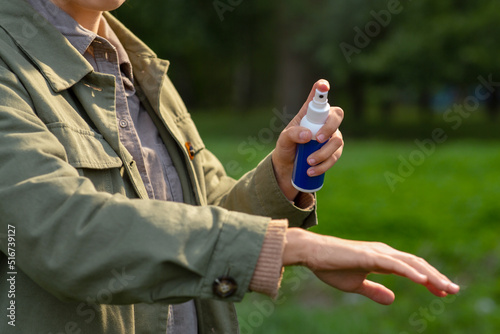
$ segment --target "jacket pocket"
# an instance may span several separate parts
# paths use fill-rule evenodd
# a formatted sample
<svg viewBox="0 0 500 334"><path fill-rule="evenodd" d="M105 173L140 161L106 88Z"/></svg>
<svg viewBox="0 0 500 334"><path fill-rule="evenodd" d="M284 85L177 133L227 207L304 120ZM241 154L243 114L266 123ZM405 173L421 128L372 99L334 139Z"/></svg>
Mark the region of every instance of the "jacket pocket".
<svg viewBox="0 0 500 334"><path fill-rule="evenodd" d="M79 174L91 180L98 191L103 191L111 193L119 192L124 193L123 173L122 169L123 163L118 155L100 134L89 130L72 127L64 123L51 123L46 126L59 140L65 149L67 158L69 164L76 168Z"/></svg>
<svg viewBox="0 0 500 334"><path fill-rule="evenodd" d="M84 168L101 169L116 168L121 166L122 162L120 158L116 153L100 134L88 130L73 128L63 123L52 123L46 125L49 129L59 140L65 148L68 160L71 165L76 168Z"/></svg>

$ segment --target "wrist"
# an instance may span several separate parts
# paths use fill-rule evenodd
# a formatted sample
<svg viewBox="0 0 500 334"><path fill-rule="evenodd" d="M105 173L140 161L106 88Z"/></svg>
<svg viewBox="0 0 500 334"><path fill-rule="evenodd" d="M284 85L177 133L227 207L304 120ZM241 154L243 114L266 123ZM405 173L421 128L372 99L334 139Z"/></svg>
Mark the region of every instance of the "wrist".
<svg viewBox="0 0 500 334"><path fill-rule="evenodd" d="M307 231L300 228L289 228L286 233L286 238L285 247L283 253L283 266L298 265L307 265L307 258L310 253L310 248L312 244L311 239L313 233Z"/></svg>
<svg viewBox="0 0 500 334"><path fill-rule="evenodd" d="M299 193L299 191L293 187L291 182L293 167L290 167L290 164L280 164L278 159L275 155L277 154L275 150L272 154L271 158L274 174L278 184L282 192L288 200L293 202Z"/></svg>

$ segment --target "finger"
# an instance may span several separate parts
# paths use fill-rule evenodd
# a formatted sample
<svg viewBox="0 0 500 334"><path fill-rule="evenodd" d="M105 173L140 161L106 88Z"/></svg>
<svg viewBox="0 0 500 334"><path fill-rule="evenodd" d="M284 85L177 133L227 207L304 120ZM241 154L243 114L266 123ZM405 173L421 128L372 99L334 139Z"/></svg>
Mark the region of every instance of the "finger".
<svg viewBox="0 0 500 334"><path fill-rule="evenodd" d="M298 126L294 126L284 130L280 136L279 140L281 141L280 145L282 145L282 148L290 148L295 151L297 144L303 144L309 142L312 138L312 134L310 130L304 127Z"/></svg>
<svg viewBox="0 0 500 334"><path fill-rule="evenodd" d="M439 297L445 297L449 294L444 291L437 288L433 285L429 283L424 285L426 286L426 288L433 294Z"/></svg>
<svg viewBox="0 0 500 334"><path fill-rule="evenodd" d="M397 257L404 261L408 263L420 271L424 273L429 277L443 279L447 278L442 274L434 267L429 264L426 260L422 258L409 253L402 252L398 252Z"/></svg>
<svg viewBox="0 0 500 334"><path fill-rule="evenodd" d="M436 295L440 295L449 293L454 294L459 292L459 286L451 282L446 276L439 272L436 268L431 265L425 260L421 258L408 253L403 253L398 256L403 257L405 261L424 274L428 277L428 281L426 285L429 290Z"/></svg>
<svg viewBox="0 0 500 334"><path fill-rule="evenodd" d="M309 94L307 99L300 110L296 117L298 120L302 119L305 115L306 114L309 102L312 101L313 98L315 94L316 89L318 89L321 91L329 91L330 89L330 85L328 81L324 79L319 79L313 86Z"/></svg>
<svg viewBox="0 0 500 334"><path fill-rule="evenodd" d="M391 290L380 284L369 280L364 280L362 284L355 292L362 295L367 297L380 304L385 305L389 305L393 303L395 299L395 295Z"/></svg>
<svg viewBox="0 0 500 334"><path fill-rule="evenodd" d="M298 126L292 126L282 131L280 135L276 144L276 150L272 153L284 163L289 164L293 163L295 158L297 143L306 143L310 141L312 137L311 131L306 128Z"/></svg>
<svg viewBox="0 0 500 334"><path fill-rule="evenodd" d="M432 278L428 279L428 284L425 284L429 291L437 296L444 297L448 294L455 294L459 292L460 291L460 287L452 282L450 281L445 277L445 279L436 278L436 279Z"/></svg>
<svg viewBox="0 0 500 334"><path fill-rule="evenodd" d="M308 157L308 162L312 167L308 169L308 175L312 177L326 173L330 169L335 165L340 158L342 154L344 145L342 138L337 136L338 137L333 138L319 150ZM330 152L334 151L333 154Z"/></svg>
<svg viewBox="0 0 500 334"><path fill-rule="evenodd" d="M341 152L336 153L334 154L328 159L320 164L313 167L308 168L307 173L310 177L321 175L325 173L336 164L336 163L339 159L341 154ZM339 149L340 152L343 149Z"/></svg>
<svg viewBox="0 0 500 334"><path fill-rule="evenodd" d="M311 166L315 166L320 164L324 162L328 159L332 157L339 149L343 147L344 143L343 142L342 136L338 130L333 137L331 137L328 142L323 145L320 149L308 156L308 162ZM340 155L337 157L336 158L340 157Z"/></svg>
<svg viewBox="0 0 500 334"><path fill-rule="evenodd" d="M331 107L329 114L325 124L321 128L316 135L317 141L321 143L324 142L334 134L338 129L342 121L344 116L344 112L341 108L337 107Z"/></svg>
<svg viewBox="0 0 500 334"><path fill-rule="evenodd" d="M391 270L395 274L406 277L419 284L425 285L430 292L439 297L444 297L449 293L454 294L459 292L459 286L453 283L440 273L437 274L433 271L438 271L424 260L414 256L413 263L420 263L415 267L421 267L420 270L402 261L398 265L398 263L390 260L400 261L392 257L388 259L385 269ZM424 261L428 265L423 265ZM416 258L418 261L414 262ZM422 266L425 268L422 270ZM445 277L445 279L441 278Z"/></svg>
<svg viewBox="0 0 500 334"><path fill-rule="evenodd" d="M389 255L383 255L379 254L374 260L374 266L373 271L379 271L380 269L384 271L404 277L406 277L416 283L424 285L428 282L427 276L421 273L416 269L410 265L405 262L398 259L393 256Z"/></svg>

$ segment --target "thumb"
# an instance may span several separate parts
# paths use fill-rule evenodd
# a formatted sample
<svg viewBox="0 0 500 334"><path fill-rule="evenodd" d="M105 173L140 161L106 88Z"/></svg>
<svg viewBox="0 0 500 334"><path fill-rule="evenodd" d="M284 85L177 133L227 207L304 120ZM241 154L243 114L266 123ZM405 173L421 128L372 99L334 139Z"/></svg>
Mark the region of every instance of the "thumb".
<svg viewBox="0 0 500 334"><path fill-rule="evenodd" d="M365 279L360 287L353 292L363 295L382 305L389 305L393 303L395 299L395 295L391 290L380 284L369 280Z"/></svg>
<svg viewBox="0 0 500 334"><path fill-rule="evenodd" d="M298 126L294 126L288 128L283 131L278 139L276 146L280 150L287 153L287 154L291 154L295 157L296 145L301 144L309 142L312 138L312 134L310 130L304 127Z"/></svg>

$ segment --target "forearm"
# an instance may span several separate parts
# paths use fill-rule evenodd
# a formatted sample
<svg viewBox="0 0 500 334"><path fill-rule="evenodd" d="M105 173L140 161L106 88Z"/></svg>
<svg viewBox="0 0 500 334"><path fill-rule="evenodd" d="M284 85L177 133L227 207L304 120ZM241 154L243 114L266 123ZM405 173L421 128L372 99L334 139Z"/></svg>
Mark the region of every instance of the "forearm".
<svg viewBox="0 0 500 334"><path fill-rule="evenodd" d="M280 189L274 173L271 156L269 155L253 170L243 176L227 193L221 202L220 205L227 209L232 210L270 217L274 219L288 219L289 226L293 226L306 228L315 225L317 221L315 207L315 197L311 194L302 194L296 198L295 202L289 201Z"/></svg>
<svg viewBox="0 0 500 334"><path fill-rule="evenodd" d="M14 202L2 197L0 209L9 217L2 220L2 225L9 224L16 227L17 264L19 268L45 289L62 299L75 300L85 300L86 296L95 295L114 278L113 272L125 272L134 278L127 287L113 295L113 303L127 303L148 302L183 297L218 298L212 291L213 281L229 273L237 281L239 289L234 296L236 301L242 298L249 283L261 246L269 219L231 212L215 207L194 207L181 204L127 199L120 196L88 194L82 189L63 200L54 196L46 197L47 203L40 199L36 208L23 201ZM26 201L35 202L25 195Z"/></svg>
<svg viewBox="0 0 500 334"><path fill-rule="evenodd" d="M8 224L16 227L16 265L37 284L63 300L84 300L88 296L94 296L116 279L113 273L124 271L135 278L123 290L113 292L113 303L153 302L159 300L174 300L178 298L219 298L213 291L214 280L229 273L238 282L238 289L228 300L240 300L246 292L260 251L269 219L225 210L214 206L198 207L177 203L146 200L133 200L120 195L97 191L90 180L79 176L77 170L68 163L65 148L24 102L17 98L10 103L18 108L2 107L0 111L0 195L1 229L6 232ZM0 240L0 251L7 253L7 245ZM93 170L106 176L107 170Z"/></svg>

